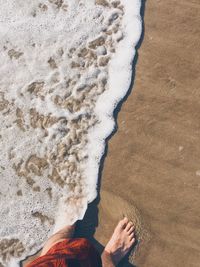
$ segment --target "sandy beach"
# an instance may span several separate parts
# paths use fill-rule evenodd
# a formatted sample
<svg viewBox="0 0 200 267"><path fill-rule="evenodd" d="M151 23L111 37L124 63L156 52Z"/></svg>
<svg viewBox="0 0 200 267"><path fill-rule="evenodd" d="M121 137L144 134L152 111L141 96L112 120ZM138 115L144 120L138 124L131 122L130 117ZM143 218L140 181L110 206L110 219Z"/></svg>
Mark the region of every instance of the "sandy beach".
<svg viewBox="0 0 200 267"><path fill-rule="evenodd" d="M144 15L144 33L138 49L133 86L122 105L117 117L117 130L108 142L106 154L102 168L100 183L100 195L94 204L91 213L86 214L86 224L88 232L92 235L91 229L96 227L95 238L101 245L105 245L116 223L124 214L134 221L139 242L131 259L131 264L124 263L123 266L152 267L198 267L200 260L200 218L199 214L200 204L200 134L200 92L199 88L200 80L199 70L200 60L199 50L200 18L198 14L200 10L199 0L183 1L167 0L149 0L143 3Z"/></svg>
<svg viewBox="0 0 200 267"><path fill-rule="evenodd" d="M108 142L108 149L102 172L99 211L99 225L96 232L96 238L104 245L109 236L120 212L123 213L123 206L127 208L131 214L137 208L144 228L147 234L135 253L134 265L142 267L158 266L160 267L199 266L200 258L200 232L199 228L200 222L199 212L200 204L200 137L199 133L200 127L200 93L199 88L200 80L199 69L200 65L199 46L199 31L200 19L198 15L200 8L200 4L198 0L186 1L176 1L172 0L162 1L147 0L145 6L144 20L145 24L144 39L139 49L133 89L127 99L123 104L117 118L118 130Z"/></svg>

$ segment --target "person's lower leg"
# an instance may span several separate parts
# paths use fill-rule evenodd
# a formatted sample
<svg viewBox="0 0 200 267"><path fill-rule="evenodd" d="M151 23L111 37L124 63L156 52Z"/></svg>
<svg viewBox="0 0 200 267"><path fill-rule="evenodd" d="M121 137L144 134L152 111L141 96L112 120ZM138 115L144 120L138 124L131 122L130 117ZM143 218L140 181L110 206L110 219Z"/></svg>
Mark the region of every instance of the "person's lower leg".
<svg viewBox="0 0 200 267"><path fill-rule="evenodd" d="M66 226L54 234L48 239L43 248L41 254L41 256L45 255L50 248L57 243L63 241L67 238L69 238L73 237L74 232L75 228L75 225L70 225L72 226Z"/></svg>

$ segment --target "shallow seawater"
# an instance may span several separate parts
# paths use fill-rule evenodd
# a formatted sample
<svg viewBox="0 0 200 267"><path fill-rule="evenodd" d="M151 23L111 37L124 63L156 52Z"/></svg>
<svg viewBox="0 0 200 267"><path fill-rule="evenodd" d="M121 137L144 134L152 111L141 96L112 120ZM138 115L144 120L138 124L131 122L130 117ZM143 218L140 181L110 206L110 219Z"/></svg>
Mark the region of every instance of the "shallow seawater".
<svg viewBox="0 0 200 267"><path fill-rule="evenodd" d="M83 217L88 204L96 197L96 191L99 163L104 151L105 139L112 131L115 123L113 119L113 110L126 93L130 85L132 70L132 63L135 52L135 48L141 33L140 6L140 0L123 0L119 1L103 0L12 0L6 1L0 0L0 56L1 60L0 73L0 146L1 150L0 161L0 215L1 219L0 236L0 266L18 266L19 261L26 256L34 253L41 247L47 237L65 224L69 224Z"/></svg>

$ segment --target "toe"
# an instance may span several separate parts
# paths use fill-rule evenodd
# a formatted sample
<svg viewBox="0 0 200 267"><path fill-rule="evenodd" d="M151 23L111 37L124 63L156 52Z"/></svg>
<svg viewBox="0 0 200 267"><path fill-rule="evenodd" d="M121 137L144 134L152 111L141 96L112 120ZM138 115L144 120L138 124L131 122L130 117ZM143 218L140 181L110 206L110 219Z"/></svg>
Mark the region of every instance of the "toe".
<svg viewBox="0 0 200 267"><path fill-rule="evenodd" d="M127 224L129 220L127 219L129 218L125 217L124 216L123 221L126 225Z"/></svg>
<svg viewBox="0 0 200 267"><path fill-rule="evenodd" d="M129 231L130 229L133 225L133 224L130 220L129 222L126 226L126 230Z"/></svg>
<svg viewBox="0 0 200 267"><path fill-rule="evenodd" d="M131 241L134 237L134 233L131 233L129 236L129 237Z"/></svg>
<svg viewBox="0 0 200 267"><path fill-rule="evenodd" d="M128 218L126 217L125 217L121 220L120 220L119 224L118 224L120 228L123 228L123 230L126 226L128 222Z"/></svg>
<svg viewBox="0 0 200 267"><path fill-rule="evenodd" d="M131 246L135 243L135 238L132 238L130 242Z"/></svg>
<svg viewBox="0 0 200 267"><path fill-rule="evenodd" d="M128 230L128 234L130 234L134 232L135 227L134 226L130 226L132 227Z"/></svg>

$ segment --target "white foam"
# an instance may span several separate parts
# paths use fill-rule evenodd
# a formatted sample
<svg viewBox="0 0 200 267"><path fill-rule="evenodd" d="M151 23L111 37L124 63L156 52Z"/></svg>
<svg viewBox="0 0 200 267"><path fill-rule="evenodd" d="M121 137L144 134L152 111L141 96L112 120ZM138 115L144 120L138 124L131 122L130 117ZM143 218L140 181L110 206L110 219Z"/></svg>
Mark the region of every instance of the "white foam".
<svg viewBox="0 0 200 267"><path fill-rule="evenodd" d="M101 123L93 128L90 132L88 150L91 152L89 160L88 168L86 171L86 176L92 181L98 174L98 168L100 160L104 152L104 141L111 133L115 126L115 123L113 117L113 112L115 108L119 102L126 94L130 86L131 81L132 77L132 65L133 59L135 55L135 47L141 35L142 27L140 13L141 1L132 1L125 0L121 1L125 8L125 17L124 15L122 26L124 38L117 46L117 50L111 61L109 65L108 77L108 85L109 89L105 93L101 95L96 105L95 110L96 114L98 114Z"/></svg>
<svg viewBox="0 0 200 267"><path fill-rule="evenodd" d="M135 53L135 48L141 33L140 0L121 0L118 6L111 4L117 1L108 1L109 7L95 5L95 0L70 0L60 1L36 0L13 0L7 1L0 0L0 57L2 63L0 67L0 107L1 137L0 147L1 151L0 162L1 170L0 193L0 212L1 218L0 239L0 262L6 266L18 266L19 261L28 255L36 252L42 245L48 236L66 224L70 224L79 219L83 218L88 203L96 197L96 192L99 164L105 148L105 140L110 134L115 126L113 111L117 104L125 95L130 86L132 73L132 64ZM2 241L4 245L5 249L1 249Z"/></svg>

